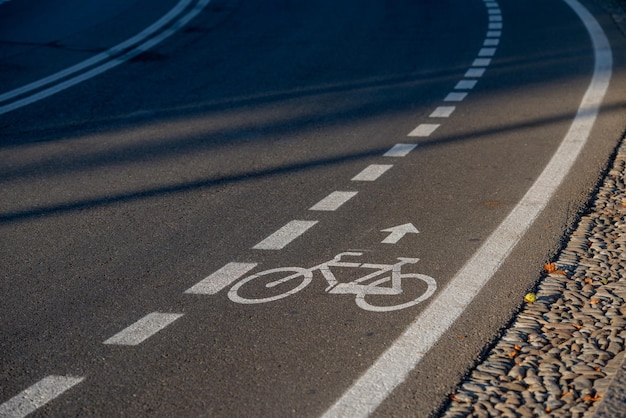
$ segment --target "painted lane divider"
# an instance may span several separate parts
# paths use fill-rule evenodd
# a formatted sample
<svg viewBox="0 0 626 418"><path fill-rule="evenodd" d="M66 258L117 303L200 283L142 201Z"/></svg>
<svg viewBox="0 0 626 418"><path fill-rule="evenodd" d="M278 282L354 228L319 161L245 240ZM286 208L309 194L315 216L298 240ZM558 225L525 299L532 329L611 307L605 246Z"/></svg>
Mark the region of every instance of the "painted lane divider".
<svg viewBox="0 0 626 418"><path fill-rule="evenodd" d="M193 294L214 295L234 282L243 276L258 265L257 263L243 263L231 262L224 266L184 292L187 294Z"/></svg>
<svg viewBox="0 0 626 418"><path fill-rule="evenodd" d="M400 143L395 145L382 156L387 157L403 157L407 155L415 148L417 147L417 144L408 144Z"/></svg>
<svg viewBox="0 0 626 418"><path fill-rule="evenodd" d="M334 191L325 198L310 208L309 210L314 211L335 211L349 200L355 196L359 193L355 191Z"/></svg>
<svg viewBox="0 0 626 418"><path fill-rule="evenodd" d="M282 249L294 240L303 234L309 229L319 222L317 221L293 220L254 246L253 249L264 250L278 250Z"/></svg>
<svg viewBox="0 0 626 418"><path fill-rule="evenodd" d="M367 167L354 177L350 180L355 181L373 181L377 180L380 176L393 167L393 165L383 164L373 164Z"/></svg>
<svg viewBox="0 0 626 418"><path fill-rule="evenodd" d="M61 376L51 375L43 379L16 395L12 398L0 405L0 417L20 418L29 415L55 398L83 381L84 377Z"/></svg>
<svg viewBox="0 0 626 418"><path fill-rule="evenodd" d="M466 92L451 92L445 97L444 102L460 102L464 100L466 98L467 94Z"/></svg>
<svg viewBox="0 0 626 418"><path fill-rule="evenodd" d="M166 327L184 315L182 314L152 312L105 341L104 344L113 345L122 345L133 346L139 344Z"/></svg>
<svg viewBox="0 0 626 418"><path fill-rule="evenodd" d="M440 127L440 124L436 124L424 123L419 125L407 135L410 137L427 137L431 135L434 131Z"/></svg>
<svg viewBox="0 0 626 418"><path fill-rule="evenodd" d="M432 118L445 118L449 117L453 113L456 108L455 106L439 106L431 113L429 117Z"/></svg>

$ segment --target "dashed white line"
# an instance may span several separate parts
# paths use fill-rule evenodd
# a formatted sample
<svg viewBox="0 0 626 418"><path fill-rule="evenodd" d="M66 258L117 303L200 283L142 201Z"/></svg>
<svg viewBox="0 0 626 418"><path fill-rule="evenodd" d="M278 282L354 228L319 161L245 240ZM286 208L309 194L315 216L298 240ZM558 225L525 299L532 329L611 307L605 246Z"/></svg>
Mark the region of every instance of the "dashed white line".
<svg viewBox="0 0 626 418"><path fill-rule="evenodd" d="M238 279L257 266L257 263L241 263L231 262L205 278L183 293L191 294L214 295Z"/></svg>
<svg viewBox="0 0 626 418"><path fill-rule="evenodd" d="M502 16L500 15L490 15L489 17L489 21L492 22L502 22Z"/></svg>
<svg viewBox="0 0 626 418"><path fill-rule="evenodd" d="M290 222L268 237L253 247L253 249L264 250L278 250L282 249L317 223L319 221L313 221L295 220Z"/></svg>
<svg viewBox="0 0 626 418"><path fill-rule="evenodd" d="M316 204L308 210L315 211L335 211L349 200L355 196L359 193L355 191L334 191L326 197Z"/></svg>
<svg viewBox="0 0 626 418"><path fill-rule="evenodd" d="M458 90L470 90L474 88L477 82L477 80L461 80L456 84L455 89Z"/></svg>
<svg viewBox="0 0 626 418"><path fill-rule="evenodd" d="M393 165L373 164L367 167L354 177L350 180L355 181L375 181L383 174L393 166Z"/></svg>
<svg viewBox="0 0 626 418"><path fill-rule="evenodd" d="M44 378L7 401L0 405L0 417L7 417L16 418L25 417L84 380L84 377L59 376L53 375Z"/></svg>
<svg viewBox="0 0 626 418"><path fill-rule="evenodd" d="M139 344L166 327L184 315L182 314L166 313L152 312L105 341L104 344L113 345L126 345L133 346Z"/></svg>
<svg viewBox="0 0 626 418"><path fill-rule="evenodd" d="M479 57L491 57L495 55L496 49L497 48L481 48L478 54Z"/></svg>
<svg viewBox="0 0 626 418"><path fill-rule="evenodd" d="M487 58L478 58L474 60L472 66L477 67L486 67L490 65L491 63L491 59Z"/></svg>
<svg viewBox="0 0 626 418"><path fill-rule="evenodd" d="M453 113L456 108L455 106L439 106L431 113L429 117L434 118L446 118L448 117Z"/></svg>
<svg viewBox="0 0 626 418"><path fill-rule="evenodd" d="M438 124L433 124L425 123L419 125L412 131L407 135L410 137L427 137L431 135L440 125Z"/></svg>
<svg viewBox="0 0 626 418"><path fill-rule="evenodd" d="M503 24L501 23L491 23L488 25L488 29L491 30L499 30L503 29Z"/></svg>
<svg viewBox="0 0 626 418"><path fill-rule="evenodd" d="M487 47L490 46L498 46L499 44L499 39L491 38L489 38L485 40L483 46Z"/></svg>
<svg viewBox="0 0 626 418"><path fill-rule="evenodd" d="M471 68L466 71L465 76L465 77L470 78L479 78L483 76L486 69L484 68Z"/></svg>
<svg viewBox="0 0 626 418"><path fill-rule="evenodd" d="M488 31L486 35L486 37L497 38L501 37L502 32L500 31Z"/></svg>
<svg viewBox="0 0 626 418"><path fill-rule="evenodd" d="M445 97L444 102L459 102L464 100L468 93L464 92L451 92Z"/></svg>
<svg viewBox="0 0 626 418"><path fill-rule="evenodd" d="M395 145L382 156L387 157L403 157L407 155L414 149L417 147L417 144L408 144L400 143Z"/></svg>

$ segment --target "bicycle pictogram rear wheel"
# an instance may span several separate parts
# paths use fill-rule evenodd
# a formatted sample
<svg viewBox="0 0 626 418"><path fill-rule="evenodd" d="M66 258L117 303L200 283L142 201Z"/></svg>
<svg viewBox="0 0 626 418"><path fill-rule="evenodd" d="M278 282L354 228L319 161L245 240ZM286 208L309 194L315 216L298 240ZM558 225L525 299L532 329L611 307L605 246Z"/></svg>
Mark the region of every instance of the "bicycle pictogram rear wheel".
<svg viewBox="0 0 626 418"><path fill-rule="evenodd" d="M306 287L312 280L313 275L311 271L300 267L285 267L267 270L247 277L238 282L229 290L228 295L229 299L234 302L244 304L253 304L270 302L275 301L296 293Z"/></svg>
<svg viewBox="0 0 626 418"><path fill-rule="evenodd" d="M401 294L390 296L384 296L373 294L361 293L356 295L356 304L361 308L365 310L377 312L385 312L403 309L416 305L424 301L433 295L437 287L436 281L432 277L422 274L400 274L403 286ZM392 277L386 277L370 283L370 286L377 286L390 281ZM395 300L404 296L402 303L392 304L385 304L386 301ZM413 298L414 293L419 296ZM407 296L409 300L405 302Z"/></svg>

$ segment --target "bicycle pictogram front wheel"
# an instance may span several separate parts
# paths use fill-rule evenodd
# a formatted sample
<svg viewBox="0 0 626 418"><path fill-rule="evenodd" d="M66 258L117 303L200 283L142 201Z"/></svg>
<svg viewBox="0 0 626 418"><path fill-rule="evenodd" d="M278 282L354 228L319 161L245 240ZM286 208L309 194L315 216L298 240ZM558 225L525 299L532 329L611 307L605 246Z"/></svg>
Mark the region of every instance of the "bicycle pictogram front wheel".
<svg viewBox="0 0 626 418"><path fill-rule="evenodd" d="M305 288L312 280L313 275L311 271L300 267L286 267L267 270L247 277L238 282L229 290L228 295L229 299L234 302L244 304L253 304L271 302L281 299L296 293Z"/></svg>
<svg viewBox="0 0 626 418"><path fill-rule="evenodd" d="M433 295L437 287L437 283L432 277L422 274L400 274L402 289L397 295L381 295L374 292L371 295L366 292L357 294L356 299L356 304L361 308L365 310L377 312L385 312L403 309L416 305L424 301ZM390 282L391 277L386 277L369 284L374 287Z"/></svg>

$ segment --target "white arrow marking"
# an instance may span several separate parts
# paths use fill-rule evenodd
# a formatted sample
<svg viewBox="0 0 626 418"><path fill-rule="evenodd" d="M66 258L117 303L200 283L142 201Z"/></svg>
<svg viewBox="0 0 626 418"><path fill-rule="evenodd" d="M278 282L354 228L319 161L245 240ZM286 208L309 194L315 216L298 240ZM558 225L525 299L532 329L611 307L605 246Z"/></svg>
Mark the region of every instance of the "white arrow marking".
<svg viewBox="0 0 626 418"><path fill-rule="evenodd" d="M383 243L391 244L395 244L408 233L419 233L415 226L410 223L405 224L381 230L381 232L390 232L390 235L385 238L382 242Z"/></svg>

